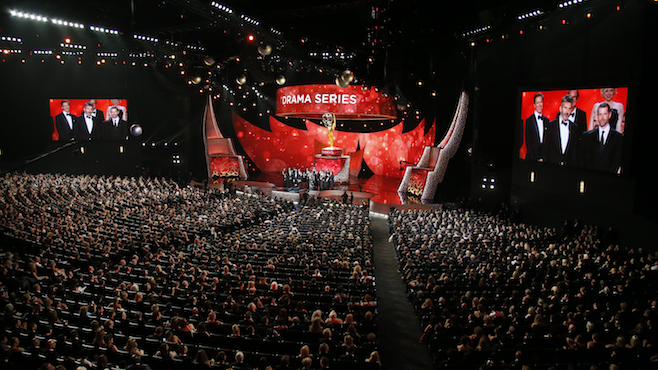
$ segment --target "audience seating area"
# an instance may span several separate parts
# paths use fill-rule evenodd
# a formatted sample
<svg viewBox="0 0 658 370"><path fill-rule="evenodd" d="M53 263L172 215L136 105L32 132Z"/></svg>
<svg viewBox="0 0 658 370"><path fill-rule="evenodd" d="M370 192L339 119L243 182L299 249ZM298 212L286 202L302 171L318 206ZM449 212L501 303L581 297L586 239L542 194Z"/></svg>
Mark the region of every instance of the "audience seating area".
<svg viewBox="0 0 658 370"><path fill-rule="evenodd" d="M345 369L380 368L377 350L377 296L373 277L372 248L368 207L319 202L304 207L262 196L246 196L210 190L183 188L165 179L13 174L0 179L0 217L2 274L0 280L0 303L4 308L0 321L2 368L121 368L186 369L192 367L226 369L312 369L328 368Z"/></svg>
<svg viewBox="0 0 658 370"><path fill-rule="evenodd" d="M559 233L554 229L512 223L503 217L470 211L445 209L434 211L391 212L389 219L391 238L395 244L409 299L417 313L423 330L421 341L429 346L436 368L445 369L479 368L522 369L650 369L657 365L656 312L658 261L656 254L602 243L602 233L595 227L575 227L569 234Z"/></svg>

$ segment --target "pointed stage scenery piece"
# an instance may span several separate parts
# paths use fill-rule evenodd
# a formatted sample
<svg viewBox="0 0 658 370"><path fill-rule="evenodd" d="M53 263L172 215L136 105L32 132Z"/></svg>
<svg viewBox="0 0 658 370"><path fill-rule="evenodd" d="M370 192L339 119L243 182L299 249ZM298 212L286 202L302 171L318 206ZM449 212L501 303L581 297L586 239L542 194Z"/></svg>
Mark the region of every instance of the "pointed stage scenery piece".
<svg viewBox="0 0 658 370"><path fill-rule="evenodd" d="M206 158L208 178L209 184L214 184L221 183L223 179L233 179L246 180L247 178L243 157L236 154L232 140L223 136L217 124L212 104L212 100L209 95L204 115L203 136L206 149Z"/></svg>
<svg viewBox="0 0 658 370"><path fill-rule="evenodd" d="M409 194L420 197L423 200L433 200L438 184L442 182L449 161L455 154L460 144L463 133L467 115L468 107L468 93L462 92L451 124L445 136L438 146L433 147L429 146L425 147L422 157L416 165L407 167L403 178L397 191L402 195Z"/></svg>

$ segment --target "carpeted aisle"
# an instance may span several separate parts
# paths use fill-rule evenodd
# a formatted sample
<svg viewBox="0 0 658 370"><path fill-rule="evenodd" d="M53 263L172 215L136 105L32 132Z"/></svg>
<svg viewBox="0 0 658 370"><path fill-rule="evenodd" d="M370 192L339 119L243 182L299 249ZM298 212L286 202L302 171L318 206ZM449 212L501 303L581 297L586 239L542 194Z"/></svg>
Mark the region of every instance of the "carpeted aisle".
<svg viewBox="0 0 658 370"><path fill-rule="evenodd" d="M419 343L421 332L418 319L412 307L406 299L405 288L397 271L398 265L393 244L388 242L388 227L387 220L381 217L372 216L371 221L374 249L375 276L377 285L379 338L379 351L384 370L392 369L421 370L431 369L431 360L426 346Z"/></svg>

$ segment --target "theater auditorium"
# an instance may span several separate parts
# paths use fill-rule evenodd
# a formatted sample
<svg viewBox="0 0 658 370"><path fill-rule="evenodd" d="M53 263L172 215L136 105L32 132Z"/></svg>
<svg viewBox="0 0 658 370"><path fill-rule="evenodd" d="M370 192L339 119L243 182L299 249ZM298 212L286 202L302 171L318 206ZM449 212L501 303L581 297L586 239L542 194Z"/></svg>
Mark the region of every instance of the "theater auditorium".
<svg viewBox="0 0 658 370"><path fill-rule="evenodd" d="M462 1L382 0L218 0L4 0L0 14L0 368L58 370L183 370L424 369L575 370L656 369L658 363L658 271L656 161L649 149L656 146L653 126L655 99L658 0L466 0Z"/></svg>

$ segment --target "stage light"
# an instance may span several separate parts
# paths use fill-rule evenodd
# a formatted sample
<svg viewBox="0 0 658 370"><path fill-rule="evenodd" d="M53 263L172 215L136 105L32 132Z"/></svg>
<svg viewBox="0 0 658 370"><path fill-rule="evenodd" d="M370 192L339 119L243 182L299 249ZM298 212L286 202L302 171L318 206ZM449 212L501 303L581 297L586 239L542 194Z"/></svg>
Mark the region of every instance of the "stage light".
<svg viewBox="0 0 658 370"><path fill-rule="evenodd" d="M581 180L579 183L579 193L584 195L585 191L586 184L584 180Z"/></svg>
<svg viewBox="0 0 658 370"><path fill-rule="evenodd" d="M122 154L124 153L124 146L122 145L120 145L118 149L119 149L119 153Z"/></svg>
<svg viewBox="0 0 658 370"><path fill-rule="evenodd" d="M15 42L22 43L22 39L20 38L9 36L2 36L0 39L3 41L11 42Z"/></svg>
<svg viewBox="0 0 658 370"><path fill-rule="evenodd" d="M268 56L270 55L272 51L272 47L268 44L258 45L258 52L263 56Z"/></svg>
<svg viewBox="0 0 658 370"><path fill-rule="evenodd" d="M156 37L148 36L144 35L134 34L133 37L135 39L146 41L154 43L156 43L160 40Z"/></svg>
<svg viewBox="0 0 658 370"><path fill-rule="evenodd" d="M84 24L73 22L66 21L58 19L51 19L51 22L54 24L66 26L76 28L81 29L85 27Z"/></svg>
<svg viewBox="0 0 658 370"><path fill-rule="evenodd" d="M260 22L255 19L248 16L244 14L241 14L240 18L249 23L256 26L260 25Z"/></svg>
<svg viewBox="0 0 658 370"><path fill-rule="evenodd" d="M521 21L524 20L537 17L543 15L544 13L542 10L538 9L525 13L523 13L517 16L517 20Z"/></svg>
<svg viewBox="0 0 658 370"><path fill-rule="evenodd" d="M43 22L47 22L48 18L47 17L35 14L22 12L14 10L10 10L10 15L15 17L22 18L39 21Z"/></svg>
<svg viewBox="0 0 658 370"><path fill-rule="evenodd" d="M622 9L621 5L617 5L616 8L617 11L620 11Z"/></svg>
<svg viewBox="0 0 658 370"><path fill-rule="evenodd" d="M529 181L532 183L536 182L535 181L535 172L533 171L530 172Z"/></svg>
<svg viewBox="0 0 658 370"><path fill-rule="evenodd" d="M485 32L491 29L491 25L487 25L483 26L466 31L462 32L462 37L465 38L471 37Z"/></svg>
<svg viewBox="0 0 658 370"><path fill-rule="evenodd" d="M255 36L253 34L249 34L247 37L247 39L249 42L253 42L255 40Z"/></svg>
<svg viewBox="0 0 658 370"><path fill-rule="evenodd" d="M562 19L561 23L563 24L561 25L566 25L567 24L567 20L566 19Z"/></svg>
<svg viewBox="0 0 658 370"><path fill-rule="evenodd" d="M353 81L355 77L353 72L349 70L344 70L341 74L340 78L345 82L348 84L353 82Z"/></svg>
<svg viewBox="0 0 658 370"><path fill-rule="evenodd" d="M417 83L418 86L423 86L423 81L422 80L418 80Z"/></svg>
<svg viewBox="0 0 658 370"><path fill-rule="evenodd" d="M476 45L476 44L473 40L470 44L471 47L475 47Z"/></svg>
<svg viewBox="0 0 658 370"><path fill-rule="evenodd" d="M282 34L282 32L277 29L273 28L275 27L270 27L270 31L274 34L278 36L281 36Z"/></svg>
<svg viewBox="0 0 658 370"><path fill-rule="evenodd" d="M339 76L337 76L335 80L336 85L337 85L342 88L348 87L349 83L345 81Z"/></svg>
<svg viewBox="0 0 658 370"><path fill-rule="evenodd" d="M92 26L89 27L92 31L104 33L108 34L119 35L119 31L117 30L101 27L92 25Z"/></svg>
<svg viewBox="0 0 658 370"><path fill-rule="evenodd" d="M589 20L590 19L592 18L592 13L590 12L588 12L586 16Z"/></svg>
<svg viewBox="0 0 658 370"><path fill-rule="evenodd" d="M584 2L586 0L569 0L563 2L558 5L559 8L564 8L576 5Z"/></svg>
<svg viewBox="0 0 658 370"><path fill-rule="evenodd" d="M214 65L215 63L215 61L213 57L207 56L203 59L205 65L210 66ZM176 58L175 57L175 55L172 55L172 59Z"/></svg>
<svg viewBox="0 0 658 370"><path fill-rule="evenodd" d="M210 3L212 4L211 5L215 7L228 14L232 14L233 12L234 11L230 8L214 1Z"/></svg>
<svg viewBox="0 0 658 370"><path fill-rule="evenodd" d="M201 83L202 79L200 78L202 77L196 76L190 81L195 84L195 85Z"/></svg>
<svg viewBox="0 0 658 370"><path fill-rule="evenodd" d="M239 85L244 85L247 81L247 80L246 76L243 75L236 78L236 83Z"/></svg>
<svg viewBox="0 0 658 370"><path fill-rule="evenodd" d="M280 76L276 79L276 83L281 86L282 84L283 86L286 82L286 78L284 76Z"/></svg>

